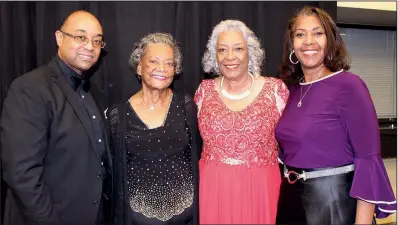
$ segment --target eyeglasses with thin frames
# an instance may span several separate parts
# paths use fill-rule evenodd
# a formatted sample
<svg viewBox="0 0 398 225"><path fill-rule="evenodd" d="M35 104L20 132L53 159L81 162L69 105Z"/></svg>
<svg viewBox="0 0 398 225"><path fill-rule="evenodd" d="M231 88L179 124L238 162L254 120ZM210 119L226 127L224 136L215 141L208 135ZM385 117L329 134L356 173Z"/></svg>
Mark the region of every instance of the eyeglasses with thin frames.
<svg viewBox="0 0 398 225"><path fill-rule="evenodd" d="M61 30L59 30L61 33L72 38L74 38L73 39L75 43L80 45L84 45L88 44L90 40L85 36L79 35L75 35L65 32ZM95 40L94 37L91 41L92 45L96 48L104 48L106 44L107 43L102 40Z"/></svg>

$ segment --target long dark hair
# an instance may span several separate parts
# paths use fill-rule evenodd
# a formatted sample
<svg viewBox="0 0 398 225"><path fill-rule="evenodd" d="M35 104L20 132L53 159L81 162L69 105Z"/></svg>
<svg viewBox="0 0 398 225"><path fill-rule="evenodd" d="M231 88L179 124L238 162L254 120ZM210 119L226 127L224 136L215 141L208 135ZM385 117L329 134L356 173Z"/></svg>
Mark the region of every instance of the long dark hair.
<svg viewBox="0 0 398 225"><path fill-rule="evenodd" d="M288 85L298 83L302 79L303 75L300 63L296 64L292 64L289 59L289 56L293 48L293 37L296 26L297 20L300 16L311 16L315 15L320 21L325 31L327 39L326 57L324 59L324 64L330 71L335 72L342 69L346 70L350 70L350 60L342 38L336 25L330 15L321 9L311 6L305 6L297 12L295 16L292 17L287 26L284 39L283 58L282 65L280 66L279 71L280 78Z"/></svg>

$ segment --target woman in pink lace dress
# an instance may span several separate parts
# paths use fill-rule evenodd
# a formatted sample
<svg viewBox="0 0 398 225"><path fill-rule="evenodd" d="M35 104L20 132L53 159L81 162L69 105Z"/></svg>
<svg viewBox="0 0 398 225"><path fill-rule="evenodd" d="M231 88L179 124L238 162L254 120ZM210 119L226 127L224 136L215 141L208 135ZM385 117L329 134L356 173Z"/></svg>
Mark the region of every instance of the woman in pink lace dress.
<svg viewBox="0 0 398 225"><path fill-rule="evenodd" d="M214 29L209 39L203 61L204 71L214 73L221 76L214 79L202 81L195 95L194 99L198 106L198 120L200 132L203 140L203 150L199 165L200 171L199 203L200 213L200 224L270 224L275 223L281 178L278 165L278 149L274 131L288 97L288 90L281 80L274 78L260 76L262 63L264 58L264 52L259 41L253 32L241 21L227 20L219 23Z"/></svg>

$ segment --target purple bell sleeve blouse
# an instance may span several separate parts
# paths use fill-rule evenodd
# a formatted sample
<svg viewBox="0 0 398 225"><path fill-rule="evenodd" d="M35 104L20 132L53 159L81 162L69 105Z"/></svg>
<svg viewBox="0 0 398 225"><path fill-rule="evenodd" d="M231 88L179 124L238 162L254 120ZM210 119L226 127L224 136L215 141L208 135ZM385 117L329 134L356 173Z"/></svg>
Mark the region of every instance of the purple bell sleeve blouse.
<svg viewBox="0 0 398 225"><path fill-rule="evenodd" d="M340 116L343 127L348 137L352 150L354 156L355 172L350 194L351 197L371 203L376 204L375 214L378 218L382 218L386 217L390 214L396 212L396 201L381 155L380 137L378 120L374 105L366 85L359 77L354 75L345 77L347 80L340 86L339 99L337 102L337 110Z"/></svg>

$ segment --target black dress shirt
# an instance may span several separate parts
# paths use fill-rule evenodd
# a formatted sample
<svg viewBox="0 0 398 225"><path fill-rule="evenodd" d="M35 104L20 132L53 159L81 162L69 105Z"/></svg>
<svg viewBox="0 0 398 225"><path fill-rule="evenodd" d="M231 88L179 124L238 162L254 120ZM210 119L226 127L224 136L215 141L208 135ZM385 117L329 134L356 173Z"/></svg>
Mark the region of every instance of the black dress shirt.
<svg viewBox="0 0 398 225"><path fill-rule="evenodd" d="M106 170L104 164L107 161L105 136L104 121L102 121L100 112L94 100L90 90L90 81L86 75L80 75L73 70L62 60L56 55L56 60L60 67L62 71L63 75L69 84L71 88L75 91L77 98L87 114L87 118L91 123L96 139L95 149L98 153L102 161L101 163L102 167L102 174L97 174L105 179L106 174Z"/></svg>

